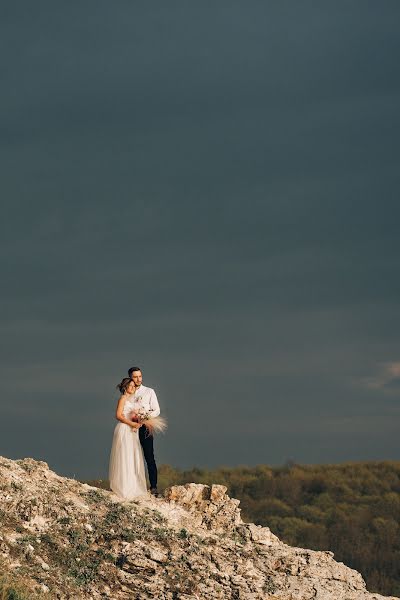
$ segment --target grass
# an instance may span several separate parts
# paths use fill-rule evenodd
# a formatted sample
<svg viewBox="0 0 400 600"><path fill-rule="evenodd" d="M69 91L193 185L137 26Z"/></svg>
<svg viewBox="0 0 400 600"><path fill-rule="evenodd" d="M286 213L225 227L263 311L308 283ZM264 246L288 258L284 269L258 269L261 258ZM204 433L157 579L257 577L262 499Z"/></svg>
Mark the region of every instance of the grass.
<svg viewBox="0 0 400 600"><path fill-rule="evenodd" d="M66 569L67 574L71 577L78 586L86 585L96 579L98 570L103 558L99 552L91 549L90 544L90 540L86 531L70 527L66 532L66 536L70 544L67 549L60 546L50 534L42 534L41 541L47 549L47 553L51 562L59 567Z"/></svg>
<svg viewBox="0 0 400 600"><path fill-rule="evenodd" d="M0 576L0 600L38 600L39 598L43 599L43 595L39 595L31 590L28 582L19 576L11 576L3 572ZM51 597L46 594L47 599Z"/></svg>
<svg viewBox="0 0 400 600"><path fill-rule="evenodd" d="M96 504L105 500L105 497L103 493L99 491L95 490L90 490L81 493L81 496L91 502Z"/></svg>

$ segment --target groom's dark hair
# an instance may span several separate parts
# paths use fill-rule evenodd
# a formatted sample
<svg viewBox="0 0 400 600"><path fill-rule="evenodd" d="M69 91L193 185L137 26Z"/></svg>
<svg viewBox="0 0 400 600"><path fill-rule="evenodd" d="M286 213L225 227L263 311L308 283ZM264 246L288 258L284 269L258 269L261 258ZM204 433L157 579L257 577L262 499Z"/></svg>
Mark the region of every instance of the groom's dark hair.
<svg viewBox="0 0 400 600"><path fill-rule="evenodd" d="M141 373L141 368L134 366L136 367L131 367L128 371L129 378L130 377L132 377L132 373L136 371L140 371Z"/></svg>

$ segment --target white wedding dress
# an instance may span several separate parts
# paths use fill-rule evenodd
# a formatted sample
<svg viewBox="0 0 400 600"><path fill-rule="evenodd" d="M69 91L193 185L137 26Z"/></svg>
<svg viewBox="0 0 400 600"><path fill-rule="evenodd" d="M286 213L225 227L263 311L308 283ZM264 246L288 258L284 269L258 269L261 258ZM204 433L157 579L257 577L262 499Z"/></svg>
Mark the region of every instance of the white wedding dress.
<svg viewBox="0 0 400 600"><path fill-rule="evenodd" d="M110 457L109 470L109 478L111 490L120 497L124 499L132 499L147 493L145 471L143 453L139 438L138 430L133 429L125 423L119 422L115 427ZM128 419L133 409L133 399L128 398L125 403L123 410L124 417Z"/></svg>

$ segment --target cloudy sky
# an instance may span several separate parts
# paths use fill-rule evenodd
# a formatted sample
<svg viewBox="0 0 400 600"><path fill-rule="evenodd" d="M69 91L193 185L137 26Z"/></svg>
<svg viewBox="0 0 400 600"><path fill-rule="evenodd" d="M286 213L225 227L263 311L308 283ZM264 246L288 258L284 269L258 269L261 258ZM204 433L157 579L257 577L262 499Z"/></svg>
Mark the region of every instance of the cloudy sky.
<svg viewBox="0 0 400 600"><path fill-rule="evenodd" d="M316 463L362 460L400 459L400 317L399 164L400 155L399 0L338 2L284 1L223 2L33 2L24 1L1 7L1 250L0 454L13 458L29 456L44 460L61 474L80 477L106 476L113 428L117 383L132 364L142 366L145 384L155 388L169 423L168 433L157 440L157 461L181 467L295 462Z"/></svg>

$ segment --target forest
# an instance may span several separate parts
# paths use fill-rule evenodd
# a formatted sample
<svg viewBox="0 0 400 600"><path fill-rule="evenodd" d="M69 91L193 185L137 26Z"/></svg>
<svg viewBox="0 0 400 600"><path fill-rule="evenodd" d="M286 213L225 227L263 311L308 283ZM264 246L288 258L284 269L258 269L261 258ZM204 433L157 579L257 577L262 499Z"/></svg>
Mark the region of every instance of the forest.
<svg viewBox="0 0 400 600"><path fill-rule="evenodd" d="M227 486L229 496L240 499L243 520L267 526L282 540L291 545L318 550L332 550L336 559L357 570L363 575L369 591L387 595L400 596L400 462L385 461L381 462L349 462L337 464L303 465L291 462L279 467L271 467L267 465L230 467L210 470L198 468L180 470L164 464L159 469L159 488L191 482L209 484L218 483ZM107 486L107 482L91 481L92 485Z"/></svg>

